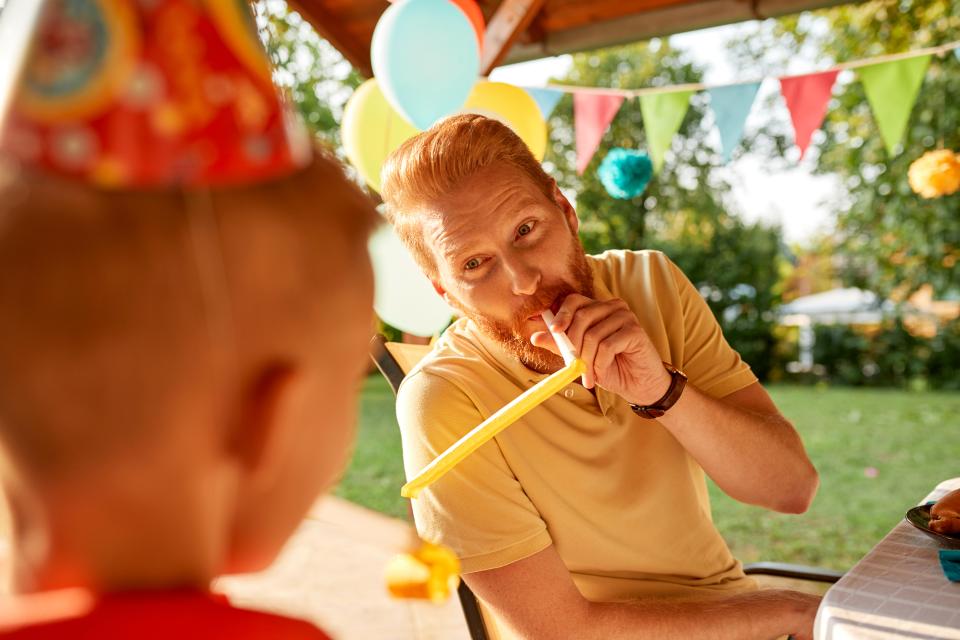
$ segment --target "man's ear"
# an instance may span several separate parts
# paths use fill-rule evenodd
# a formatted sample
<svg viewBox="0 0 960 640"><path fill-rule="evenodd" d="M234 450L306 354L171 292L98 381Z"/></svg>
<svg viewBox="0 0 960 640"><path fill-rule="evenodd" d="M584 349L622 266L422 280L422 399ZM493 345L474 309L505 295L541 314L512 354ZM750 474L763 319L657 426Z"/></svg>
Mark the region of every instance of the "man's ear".
<svg viewBox="0 0 960 640"><path fill-rule="evenodd" d="M437 294L446 299L446 292L444 288L440 284L437 280L431 279L430 281L433 287Z"/></svg>
<svg viewBox="0 0 960 640"><path fill-rule="evenodd" d="M248 476L252 476L256 483L267 482L278 473L285 457L284 452L291 444L295 431L293 418L302 380L302 371L292 363L277 362L262 368L244 391L237 408L237 415L226 438L226 452L237 460Z"/></svg>
<svg viewBox="0 0 960 640"><path fill-rule="evenodd" d="M552 180L553 199L564 215L572 232L576 235L579 229L579 220L574 208L560 189L556 181Z"/></svg>

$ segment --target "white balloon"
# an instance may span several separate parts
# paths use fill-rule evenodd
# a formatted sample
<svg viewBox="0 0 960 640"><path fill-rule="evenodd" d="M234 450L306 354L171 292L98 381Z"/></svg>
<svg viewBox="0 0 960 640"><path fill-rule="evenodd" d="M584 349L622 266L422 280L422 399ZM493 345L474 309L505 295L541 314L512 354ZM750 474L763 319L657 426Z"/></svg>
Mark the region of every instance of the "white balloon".
<svg viewBox="0 0 960 640"><path fill-rule="evenodd" d="M385 222L371 236L369 247L375 280L374 309L381 319L402 331L421 336L430 336L444 329L450 321L454 312L436 291L399 238L391 224Z"/></svg>

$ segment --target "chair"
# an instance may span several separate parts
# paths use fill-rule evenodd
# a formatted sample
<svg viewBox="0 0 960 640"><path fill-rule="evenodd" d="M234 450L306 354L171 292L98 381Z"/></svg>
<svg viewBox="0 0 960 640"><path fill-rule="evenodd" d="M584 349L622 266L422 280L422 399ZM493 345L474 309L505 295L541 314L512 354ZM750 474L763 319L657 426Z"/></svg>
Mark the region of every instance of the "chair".
<svg viewBox="0 0 960 640"><path fill-rule="evenodd" d="M821 595L842 577L843 572L821 568L777 562L758 562L744 565L745 573L754 577L762 588L775 587L789 588ZM371 339L369 350L371 358L390 385L395 395L406 374L428 353L431 347L427 345L417 345L389 342L382 335L378 334ZM457 591L472 640L489 640L477 598L462 580Z"/></svg>
<svg viewBox="0 0 960 640"><path fill-rule="evenodd" d="M386 379L396 396L400 385L406 374L410 370L429 352L431 346L389 342L380 334L376 334L370 342L369 354L378 369ZM458 595L467 625L471 640L490 640L476 597L467 585L465 581L461 580L458 589ZM412 520L412 507L410 512Z"/></svg>

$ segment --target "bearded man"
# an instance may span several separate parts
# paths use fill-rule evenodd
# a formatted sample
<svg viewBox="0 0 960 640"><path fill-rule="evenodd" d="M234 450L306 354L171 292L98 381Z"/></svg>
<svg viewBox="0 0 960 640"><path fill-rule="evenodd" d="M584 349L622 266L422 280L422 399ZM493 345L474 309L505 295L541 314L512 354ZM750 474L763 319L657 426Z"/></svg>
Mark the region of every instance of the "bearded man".
<svg viewBox="0 0 960 640"><path fill-rule="evenodd" d="M576 211L518 137L505 125L479 115L451 117L406 142L384 164L382 193L390 220L440 294L462 314L402 384L397 402L407 473L410 477L486 417L564 364L540 314L547 309L556 313L553 329L566 332L587 367L586 374L481 448L413 501L420 536L451 546L461 558L465 580L480 600L493 637L556 638L769 638L787 634L809 639L818 599L790 591L757 591L712 523L705 473L733 499L787 513L805 512L817 491L818 477L793 426L781 414L748 366L727 343L716 320L694 286L664 254L654 251L610 251L598 256L584 255Z"/></svg>

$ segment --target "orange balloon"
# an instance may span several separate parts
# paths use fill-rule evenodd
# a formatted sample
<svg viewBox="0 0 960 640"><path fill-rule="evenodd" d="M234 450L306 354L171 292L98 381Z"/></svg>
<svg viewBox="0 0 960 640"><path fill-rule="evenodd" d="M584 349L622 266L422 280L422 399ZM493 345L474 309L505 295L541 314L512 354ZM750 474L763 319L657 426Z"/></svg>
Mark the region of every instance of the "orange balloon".
<svg viewBox="0 0 960 640"><path fill-rule="evenodd" d="M475 0L450 0L465 13L475 30L478 43L478 47L481 52L483 48L483 44L485 28L485 22L481 11Z"/></svg>

